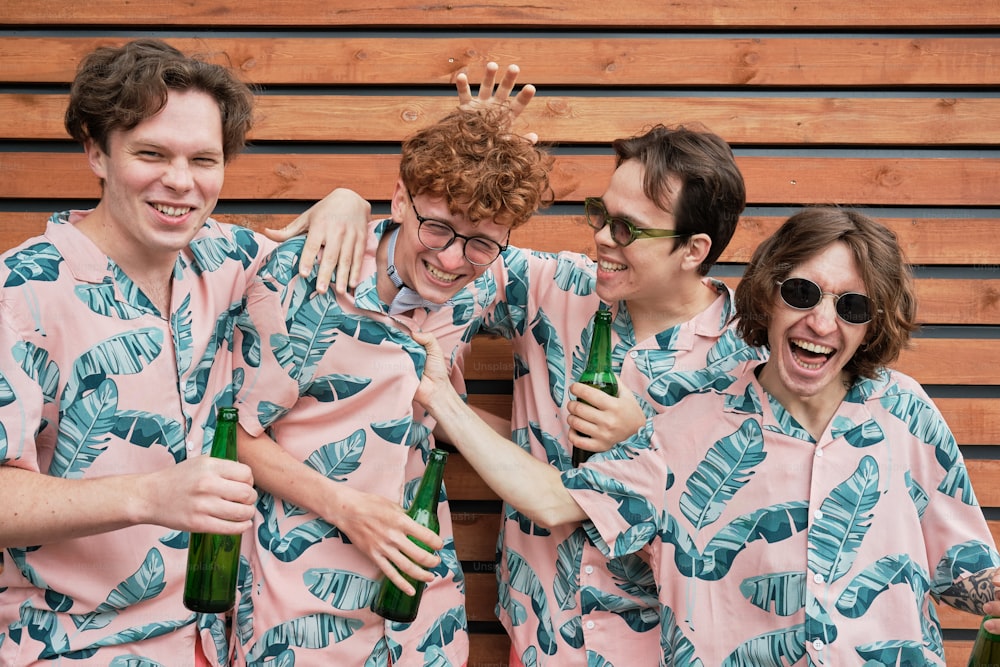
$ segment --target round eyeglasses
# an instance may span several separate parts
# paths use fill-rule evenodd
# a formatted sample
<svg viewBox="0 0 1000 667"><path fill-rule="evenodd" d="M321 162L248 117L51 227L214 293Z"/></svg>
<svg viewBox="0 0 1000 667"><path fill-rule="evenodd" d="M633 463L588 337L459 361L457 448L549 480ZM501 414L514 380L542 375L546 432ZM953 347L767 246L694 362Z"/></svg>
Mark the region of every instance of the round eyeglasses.
<svg viewBox="0 0 1000 667"><path fill-rule="evenodd" d="M595 197L585 198L585 217L588 225L597 232L609 225L612 242L623 248L640 238L678 238L691 236L691 233L679 233L675 230L644 228L636 227L628 218L610 216L602 199Z"/></svg>
<svg viewBox="0 0 1000 667"><path fill-rule="evenodd" d="M488 266L498 258L501 252L507 249L508 245L507 241L502 245L494 240L484 236L466 236L458 233L447 223L431 218L427 218L420 215L410 194L411 205L418 223L418 239L428 250L441 251L446 249L452 245L456 239L462 239L464 257L472 264L478 266Z"/></svg>
<svg viewBox="0 0 1000 667"><path fill-rule="evenodd" d="M794 309L801 310L809 310L818 306L824 296L833 296L837 316L847 323L859 325L867 323L873 318L874 308L871 299L863 294L852 292L847 292L840 294L823 292L820 286L813 281L803 278L791 278L778 282L780 296L785 304Z"/></svg>

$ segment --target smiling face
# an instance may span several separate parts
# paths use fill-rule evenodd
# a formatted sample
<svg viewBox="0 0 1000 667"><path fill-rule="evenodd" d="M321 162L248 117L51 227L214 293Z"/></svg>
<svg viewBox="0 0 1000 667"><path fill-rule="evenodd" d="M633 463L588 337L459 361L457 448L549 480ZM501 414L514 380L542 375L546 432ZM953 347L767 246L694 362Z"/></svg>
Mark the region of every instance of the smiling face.
<svg viewBox="0 0 1000 667"><path fill-rule="evenodd" d="M610 226L606 226L594 233L597 256L597 293L608 304L624 299L632 304L655 303L662 299L664 287L675 280L681 268L682 253L674 250L675 238L638 238L626 247L618 246L611 238ZM643 168L639 160L628 160L616 169L602 198L610 216L628 218L637 228L674 229L676 225L672 215L657 206L643 191ZM671 204L676 200L682 186L679 178L673 177Z"/></svg>
<svg viewBox="0 0 1000 667"><path fill-rule="evenodd" d="M505 246L510 229L489 219L473 224L463 215L450 213L446 200L428 194L414 195L412 201L401 181L398 181L393 199L393 218L402 223L395 250L394 263L404 283L424 298L435 303L443 303L488 270L489 266L478 266L468 261L464 254L465 241L457 238L444 250L429 250L420 240L418 235L419 225L414 208L425 218L444 223L458 234L470 237L485 237L491 239L501 246Z"/></svg>
<svg viewBox="0 0 1000 667"><path fill-rule="evenodd" d="M223 184L224 168L221 113L215 100L204 92L171 90L163 110L129 130L115 130L109 135L107 154L91 141L87 146L88 159L93 171L104 183L101 202L82 228L113 259L124 268L172 267L178 252L189 244L215 207Z"/></svg>
<svg viewBox="0 0 1000 667"><path fill-rule="evenodd" d="M771 354L760 375L760 384L794 414L794 406L808 403L814 407L822 406L834 411L845 395L852 376L843 369L866 339L869 325L850 324L837 316L834 297L827 294L815 308L808 310L795 310L783 302L775 285L767 335ZM839 294L846 292L868 293L854 256L847 243L837 241L789 271L788 278L806 278L820 286L824 293Z"/></svg>

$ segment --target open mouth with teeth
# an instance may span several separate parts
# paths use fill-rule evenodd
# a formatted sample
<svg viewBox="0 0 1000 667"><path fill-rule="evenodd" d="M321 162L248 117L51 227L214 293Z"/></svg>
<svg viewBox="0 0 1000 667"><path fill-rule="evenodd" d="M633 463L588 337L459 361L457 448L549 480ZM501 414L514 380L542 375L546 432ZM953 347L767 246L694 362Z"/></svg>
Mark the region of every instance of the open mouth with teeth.
<svg viewBox="0 0 1000 667"><path fill-rule="evenodd" d="M624 271L627 267L621 264L611 262L607 260L601 259L598 263L600 269L604 271L613 272Z"/></svg>
<svg viewBox="0 0 1000 667"><path fill-rule="evenodd" d="M459 279L460 275L456 274L444 272L437 268L432 266L425 261L424 264L425 269L435 278L440 281L447 282L454 282Z"/></svg>
<svg viewBox="0 0 1000 667"><path fill-rule="evenodd" d="M792 356L799 365L808 370L815 370L821 368L835 352L835 349L825 346L798 339L791 339L790 344Z"/></svg>
<svg viewBox="0 0 1000 667"><path fill-rule="evenodd" d="M175 207L158 204L152 204L152 207L162 214L169 217L181 217L193 210L189 207Z"/></svg>

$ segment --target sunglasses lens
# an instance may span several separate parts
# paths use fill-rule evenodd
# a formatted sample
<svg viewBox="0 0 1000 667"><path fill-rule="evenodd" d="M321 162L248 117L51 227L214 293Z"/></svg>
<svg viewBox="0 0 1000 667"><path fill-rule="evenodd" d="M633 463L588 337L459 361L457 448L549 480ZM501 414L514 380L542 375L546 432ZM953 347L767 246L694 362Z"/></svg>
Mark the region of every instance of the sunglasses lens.
<svg viewBox="0 0 1000 667"><path fill-rule="evenodd" d="M821 288L810 280L799 278L791 278L782 282L780 286L780 295L783 301L790 307L801 310L807 310L816 307L824 296ZM866 295L848 292L840 295L836 298L835 308L839 317L850 324L864 324L872 320L872 302Z"/></svg>
<svg viewBox="0 0 1000 667"><path fill-rule="evenodd" d="M800 309L809 309L814 307L818 304L822 297L822 292L818 285L808 280L799 278L793 278L784 281L780 287L780 295L787 305L793 308Z"/></svg>
<svg viewBox="0 0 1000 667"><path fill-rule="evenodd" d="M854 293L847 293L840 296L836 304L836 309L839 316L847 322L855 324L864 324L872 319L870 299L865 295Z"/></svg>
<svg viewBox="0 0 1000 667"><path fill-rule="evenodd" d="M602 229L605 225L607 213L602 204L599 200L586 199L585 204L585 215L587 224L592 228L596 230Z"/></svg>
<svg viewBox="0 0 1000 667"><path fill-rule="evenodd" d="M621 219L613 218L615 219L611 219L611 236L615 243L622 247L629 245L633 239L631 230L627 224Z"/></svg>

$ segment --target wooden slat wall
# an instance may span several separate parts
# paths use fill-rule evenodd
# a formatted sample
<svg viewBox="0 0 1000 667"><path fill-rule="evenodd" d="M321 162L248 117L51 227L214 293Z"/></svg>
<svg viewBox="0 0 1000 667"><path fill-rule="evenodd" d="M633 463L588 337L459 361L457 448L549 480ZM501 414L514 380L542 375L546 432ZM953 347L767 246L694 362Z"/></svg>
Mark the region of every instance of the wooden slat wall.
<svg viewBox="0 0 1000 667"><path fill-rule="evenodd" d="M995 535L1000 535L1000 332L1000 17L995 0L902 0L896 3L832 3L827 0L708 3L690 0L613 3L585 0L373 4L365 0L310 1L218 0L211 3L111 0L5 0L0 16L0 249L41 231L49 211L92 204L98 186L61 126L66 96L78 59L94 47L149 34L234 67L261 91L252 147L230 166L218 217L256 227L279 226L337 184L353 187L385 211L401 139L453 107L452 80L462 70L476 80L485 62L516 63L541 92L521 124L555 146L557 204L513 236L519 245L546 250L592 251L592 238L578 218L581 198L602 192L612 169L609 142L655 123L703 123L732 143L747 181L749 207L715 274L734 285L755 246L800 205L830 203L860 206L895 230L915 267L923 331L897 365L929 387L966 453L972 478ZM455 514L460 555L468 575L469 615L476 623L470 667L506 664L508 644L492 613L496 595L492 567L499 502L459 456L453 456L447 475ZM468 369L474 403L500 414L510 410L511 353L502 341L478 339ZM964 665L977 619L942 607L949 665Z"/></svg>

